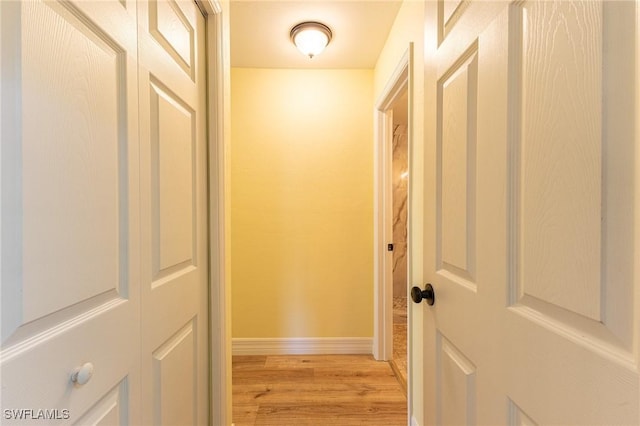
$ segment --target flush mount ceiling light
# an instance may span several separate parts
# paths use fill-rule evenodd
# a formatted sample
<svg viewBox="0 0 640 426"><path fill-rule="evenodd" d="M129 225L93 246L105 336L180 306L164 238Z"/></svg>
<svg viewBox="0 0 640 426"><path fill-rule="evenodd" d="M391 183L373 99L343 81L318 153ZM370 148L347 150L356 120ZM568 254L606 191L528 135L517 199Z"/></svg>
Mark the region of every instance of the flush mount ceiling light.
<svg viewBox="0 0 640 426"><path fill-rule="evenodd" d="M302 53L310 58L312 58L321 53L331 40L332 36L332 33L329 27L319 22L304 22L297 25L291 30L290 35L291 40Z"/></svg>

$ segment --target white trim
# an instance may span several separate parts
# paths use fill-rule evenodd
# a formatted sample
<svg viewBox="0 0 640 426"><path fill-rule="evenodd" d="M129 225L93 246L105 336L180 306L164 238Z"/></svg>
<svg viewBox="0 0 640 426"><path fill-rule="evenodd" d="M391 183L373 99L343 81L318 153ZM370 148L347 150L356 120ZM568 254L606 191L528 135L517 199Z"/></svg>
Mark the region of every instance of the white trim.
<svg viewBox="0 0 640 426"><path fill-rule="evenodd" d="M194 0L195 2L206 15L209 16L217 15L222 13L222 9L221 5L220 0Z"/></svg>
<svg viewBox="0 0 640 426"><path fill-rule="evenodd" d="M387 244L393 242L392 227L393 217L391 180L393 124L392 104L407 90L409 99L408 112L408 144L410 148L412 141L412 81L413 43L409 43L409 47L399 62L375 106L374 183L374 322L373 353L375 360L388 360L392 358L393 344L393 322L392 253L387 251Z"/></svg>
<svg viewBox="0 0 640 426"><path fill-rule="evenodd" d="M233 338L232 343L232 351L233 355L308 355L331 354L371 354L372 350L372 338L368 337L345 337L327 338L319 337L317 338Z"/></svg>
<svg viewBox="0 0 640 426"><path fill-rule="evenodd" d="M229 290L226 283L225 254L226 239L225 230L225 143L224 125L225 115L224 83L225 79L225 63L223 19L223 9L219 0L196 0L206 16L207 62L207 90L209 170L209 331L210 376L209 425L231 424L231 401L230 304Z"/></svg>

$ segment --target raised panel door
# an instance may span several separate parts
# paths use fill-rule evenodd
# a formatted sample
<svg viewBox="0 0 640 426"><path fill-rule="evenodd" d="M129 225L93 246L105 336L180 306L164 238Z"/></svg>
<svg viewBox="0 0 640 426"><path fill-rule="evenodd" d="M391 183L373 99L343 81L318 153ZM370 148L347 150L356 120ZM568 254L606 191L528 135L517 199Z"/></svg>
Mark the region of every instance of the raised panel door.
<svg viewBox="0 0 640 426"><path fill-rule="evenodd" d="M2 344L0 356L2 424L52 423L69 424L97 423L128 424L139 422L139 271L138 130L136 56L136 9L128 2L1 2L2 76L2 297L1 302ZM83 386L71 381L73 371L86 363L93 364L93 377Z"/></svg>
<svg viewBox="0 0 640 426"><path fill-rule="evenodd" d="M638 198L637 116L638 2L575 1L441 2L428 5L427 12L440 27L428 30L435 41L429 54L436 62L428 65L436 98L428 109L436 124L428 144L427 169L434 169L433 181L426 181L426 201L435 205L435 213L426 219L425 274L435 287L436 303L425 315L426 422L432 424L639 424L640 420L640 389L638 346L638 232Z"/></svg>
<svg viewBox="0 0 640 426"><path fill-rule="evenodd" d="M142 357L143 423L157 425L200 425L208 422L208 322L207 181L205 38L205 19L193 1L151 1L138 2L139 17L140 63L141 181L142 235Z"/></svg>

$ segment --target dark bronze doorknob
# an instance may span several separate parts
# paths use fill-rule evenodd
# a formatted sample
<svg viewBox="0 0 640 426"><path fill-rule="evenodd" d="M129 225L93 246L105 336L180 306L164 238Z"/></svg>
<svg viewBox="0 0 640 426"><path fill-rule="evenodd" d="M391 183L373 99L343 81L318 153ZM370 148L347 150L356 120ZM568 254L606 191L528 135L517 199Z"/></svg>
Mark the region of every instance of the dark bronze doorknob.
<svg viewBox="0 0 640 426"><path fill-rule="evenodd" d="M434 290L431 284L427 283L424 290L421 290L419 287L415 286L411 289L411 297L414 303L420 303L423 299L427 301L427 304L431 306L435 303L435 295Z"/></svg>

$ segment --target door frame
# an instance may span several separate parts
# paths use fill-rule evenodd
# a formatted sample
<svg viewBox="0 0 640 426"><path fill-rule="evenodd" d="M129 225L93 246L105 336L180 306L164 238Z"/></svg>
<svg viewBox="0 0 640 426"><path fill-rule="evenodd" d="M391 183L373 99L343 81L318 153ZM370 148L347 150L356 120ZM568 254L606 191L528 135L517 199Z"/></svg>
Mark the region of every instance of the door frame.
<svg viewBox="0 0 640 426"><path fill-rule="evenodd" d="M209 272L209 363L210 370L209 383L209 425L221 425L232 424L231 377L231 349L230 288L227 281L226 199L227 195L226 163L228 116L225 112L229 111L228 80L229 59L228 54L228 18L220 0L195 0L206 15L207 106L208 170Z"/></svg>
<svg viewBox="0 0 640 426"><path fill-rule="evenodd" d="M411 150L413 134L412 124L413 120L413 43L411 42L396 67L375 105L374 144L374 312L373 355L376 360L386 361L392 358L393 348L393 254L387 250L387 244L393 241L392 153L393 127L393 111L391 107L406 91L408 98L407 144L409 177L411 173ZM408 215L410 215L410 192L411 179L408 179ZM407 218L407 225L409 228L411 218ZM407 251L411 250L408 242ZM409 252L406 259L410 261ZM409 329L406 337L409 339Z"/></svg>

